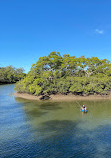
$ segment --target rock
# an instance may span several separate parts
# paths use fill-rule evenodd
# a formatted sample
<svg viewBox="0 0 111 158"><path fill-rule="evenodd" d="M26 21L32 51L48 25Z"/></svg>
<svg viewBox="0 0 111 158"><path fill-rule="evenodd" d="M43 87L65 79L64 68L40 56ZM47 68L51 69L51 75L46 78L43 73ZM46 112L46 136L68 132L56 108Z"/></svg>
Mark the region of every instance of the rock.
<svg viewBox="0 0 111 158"><path fill-rule="evenodd" d="M40 99L41 100L49 100L51 98L47 95L43 95Z"/></svg>

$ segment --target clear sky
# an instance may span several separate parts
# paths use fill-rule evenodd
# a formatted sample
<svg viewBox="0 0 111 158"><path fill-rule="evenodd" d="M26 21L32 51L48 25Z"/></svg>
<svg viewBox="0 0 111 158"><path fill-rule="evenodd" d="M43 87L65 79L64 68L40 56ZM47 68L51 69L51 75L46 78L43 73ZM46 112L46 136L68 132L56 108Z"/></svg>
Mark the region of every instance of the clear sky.
<svg viewBox="0 0 111 158"><path fill-rule="evenodd" d="M105 58L111 60L111 0L0 0L0 66L5 66L12 65L15 67L23 67L27 73L30 69L31 65L37 61L41 56L47 56L50 52L55 51L59 51L62 55L66 53L78 57L84 55L85 57L89 57L96 56L101 59Z"/></svg>

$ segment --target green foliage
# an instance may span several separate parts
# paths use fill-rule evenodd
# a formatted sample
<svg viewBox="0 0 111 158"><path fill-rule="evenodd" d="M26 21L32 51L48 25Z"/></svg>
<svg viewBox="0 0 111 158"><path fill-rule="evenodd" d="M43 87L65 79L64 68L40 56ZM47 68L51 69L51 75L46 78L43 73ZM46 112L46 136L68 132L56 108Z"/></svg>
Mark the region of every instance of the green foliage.
<svg viewBox="0 0 111 158"><path fill-rule="evenodd" d="M59 92L63 94L67 94L69 91L70 83L66 81L64 80L66 79L61 79L61 80L57 82L57 88Z"/></svg>
<svg viewBox="0 0 111 158"><path fill-rule="evenodd" d="M36 95L45 94L50 94L63 93L61 94L73 93L79 95L100 94L108 94L111 89L111 62L106 59L101 60L96 57L89 58L85 58L84 56L77 58L75 56L71 56L68 54L64 54L62 58L59 52L51 52L48 56L44 56L39 58L40 59L36 62L37 63L32 65L31 69L28 74L24 79L20 81L16 84L15 89L19 92L23 92L32 94ZM14 77L10 75L8 78L12 78Z"/></svg>
<svg viewBox="0 0 111 158"><path fill-rule="evenodd" d="M22 72L25 71L21 68L19 68L17 69L11 66L7 66L9 67L1 67L0 70L0 84L7 83L14 83L22 79L26 76L25 73Z"/></svg>
<svg viewBox="0 0 111 158"><path fill-rule="evenodd" d="M29 91L31 94L38 95L41 93L42 88L40 86L33 84L31 85L29 85Z"/></svg>
<svg viewBox="0 0 111 158"><path fill-rule="evenodd" d="M77 83L73 84L70 88L69 91L75 93L81 93L82 95L83 91L83 87L81 83Z"/></svg>

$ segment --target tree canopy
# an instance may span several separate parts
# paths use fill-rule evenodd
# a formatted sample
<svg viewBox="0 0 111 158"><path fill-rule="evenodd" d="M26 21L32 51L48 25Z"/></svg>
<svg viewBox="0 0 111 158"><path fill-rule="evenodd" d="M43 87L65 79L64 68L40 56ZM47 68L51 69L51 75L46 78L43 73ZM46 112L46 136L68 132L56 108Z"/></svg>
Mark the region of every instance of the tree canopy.
<svg viewBox="0 0 111 158"><path fill-rule="evenodd" d="M22 79L26 76L24 72L23 68L18 68L18 69L11 66L6 66L8 67L0 67L0 84L13 83L14 83L20 80L21 79Z"/></svg>
<svg viewBox="0 0 111 158"><path fill-rule="evenodd" d="M68 54L64 54L62 57L59 52L52 52L47 56L40 57L38 61L34 64L32 64L32 66L29 72L25 78L21 80L16 84L15 88L18 92L27 93L35 95L54 94L58 93L65 94L72 93L76 95L80 95L99 94L107 94L110 92L111 86L111 63L109 60L105 59L101 60L96 57L86 58L83 56L76 58L75 56L71 56Z"/></svg>

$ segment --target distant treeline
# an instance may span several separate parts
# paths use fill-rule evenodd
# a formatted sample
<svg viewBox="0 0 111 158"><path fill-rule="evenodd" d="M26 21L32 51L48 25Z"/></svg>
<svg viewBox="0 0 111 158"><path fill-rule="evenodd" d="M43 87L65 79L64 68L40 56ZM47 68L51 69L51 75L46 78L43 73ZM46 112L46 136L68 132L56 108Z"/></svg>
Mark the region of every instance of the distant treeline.
<svg viewBox="0 0 111 158"><path fill-rule="evenodd" d="M14 83L24 78L26 75L24 72L23 68L18 68L18 69L11 66L6 66L8 67L0 67L0 84Z"/></svg>
<svg viewBox="0 0 111 158"><path fill-rule="evenodd" d="M102 94L109 94L109 93L111 89L111 63L109 60L105 59L101 60L96 57L86 58L83 56L76 58L75 56L71 56L68 54L64 54L62 57L59 52L52 52L47 56L40 57L36 64L33 64L28 74L24 79L19 81L16 85L15 89L19 92L23 92L36 95L53 94L62 93L60 94L65 94L72 93L76 95L81 95Z"/></svg>

